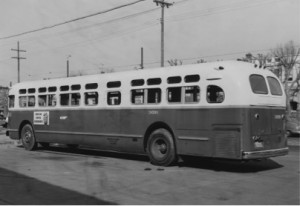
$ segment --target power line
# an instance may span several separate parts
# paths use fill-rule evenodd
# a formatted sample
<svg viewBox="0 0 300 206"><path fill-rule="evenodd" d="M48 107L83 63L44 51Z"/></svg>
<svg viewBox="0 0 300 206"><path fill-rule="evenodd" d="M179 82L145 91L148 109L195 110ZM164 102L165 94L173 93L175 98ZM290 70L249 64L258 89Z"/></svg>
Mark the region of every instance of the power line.
<svg viewBox="0 0 300 206"><path fill-rule="evenodd" d="M44 27L37 29L25 32L13 35L4 37L1 37L0 40L8 39L11 38L23 35L40 31L52 28L66 24L77 21L87 18L102 14L110 12L121 8L133 5L140 2L144 1L146 0L137 0L137 1L122 5L116 7L103 11L102 11L92 14L77 18L63 22L59 23L49 26Z"/></svg>

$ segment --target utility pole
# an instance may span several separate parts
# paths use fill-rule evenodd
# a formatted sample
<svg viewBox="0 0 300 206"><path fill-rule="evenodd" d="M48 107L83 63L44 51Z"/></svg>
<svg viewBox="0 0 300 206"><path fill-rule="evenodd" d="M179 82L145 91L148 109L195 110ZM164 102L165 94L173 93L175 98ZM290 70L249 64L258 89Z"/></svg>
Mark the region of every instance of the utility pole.
<svg viewBox="0 0 300 206"><path fill-rule="evenodd" d="M152 2L155 2L158 7L160 5L162 9L162 11L161 16L162 14L161 21L161 67L164 67L164 9L165 7L170 8L168 7L174 5L171 3L166 2L163 0L155 0Z"/></svg>
<svg viewBox="0 0 300 206"><path fill-rule="evenodd" d="M143 47L141 47L141 69L144 69L143 56L144 58L143 51Z"/></svg>
<svg viewBox="0 0 300 206"><path fill-rule="evenodd" d="M17 51L17 57L11 57L18 60L18 83L20 83L20 59L27 59L23 57L20 57L20 52L27 52L24 50L20 50L19 45L19 40L17 43L17 49L10 49L13 51Z"/></svg>
<svg viewBox="0 0 300 206"><path fill-rule="evenodd" d="M67 77L71 76L70 75L69 68L69 59L71 56L72 55L68 55L67 60Z"/></svg>

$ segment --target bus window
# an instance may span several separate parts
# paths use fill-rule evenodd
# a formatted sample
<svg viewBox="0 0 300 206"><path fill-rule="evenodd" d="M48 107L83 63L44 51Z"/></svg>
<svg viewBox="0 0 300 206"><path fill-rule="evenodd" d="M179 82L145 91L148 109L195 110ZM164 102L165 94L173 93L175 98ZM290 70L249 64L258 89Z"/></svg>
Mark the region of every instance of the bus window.
<svg viewBox="0 0 300 206"><path fill-rule="evenodd" d="M30 88L29 90L28 88L28 93L33 94L31 93L35 93L36 89L35 91L35 88Z"/></svg>
<svg viewBox="0 0 300 206"><path fill-rule="evenodd" d="M20 89L19 92L19 94L26 94L26 89Z"/></svg>
<svg viewBox="0 0 300 206"><path fill-rule="evenodd" d="M147 103L154 103L156 104L161 102L161 89L157 88L150 88L152 89L148 89Z"/></svg>
<svg viewBox="0 0 300 206"><path fill-rule="evenodd" d="M88 105L97 105L98 103L98 92L86 92L85 95L85 104Z"/></svg>
<svg viewBox="0 0 300 206"><path fill-rule="evenodd" d="M282 96L283 93L279 82L278 81L278 80L273 77L267 77L268 82L270 87L271 94L273 95Z"/></svg>
<svg viewBox="0 0 300 206"><path fill-rule="evenodd" d="M49 106L53 107L56 106L57 100L57 99L55 94L50 94L52 95L48 95L48 106Z"/></svg>
<svg viewBox="0 0 300 206"><path fill-rule="evenodd" d="M27 107L27 96L23 96L19 97L19 106L22 107Z"/></svg>
<svg viewBox="0 0 300 206"><path fill-rule="evenodd" d="M200 80L200 76L198 75L188 75L186 76L185 77L185 82L187 83L194 82L198 82Z"/></svg>
<svg viewBox="0 0 300 206"><path fill-rule="evenodd" d="M69 86L67 85L62 86L60 87L60 91L68 91L69 90Z"/></svg>
<svg viewBox="0 0 300 206"><path fill-rule="evenodd" d="M185 102L188 103L199 102L200 100L200 88L197 86L186 86L185 89Z"/></svg>
<svg viewBox="0 0 300 206"><path fill-rule="evenodd" d="M81 89L81 85L77 84L78 85L73 85L71 86L71 90L74 90L72 91L76 90L80 90Z"/></svg>
<svg viewBox="0 0 300 206"><path fill-rule="evenodd" d="M143 80L145 79L135 79L137 80L132 80L131 82L131 86L143 86L145 81Z"/></svg>
<svg viewBox="0 0 300 206"><path fill-rule="evenodd" d="M152 78L147 80L147 85L157 85L161 84L161 78Z"/></svg>
<svg viewBox="0 0 300 206"><path fill-rule="evenodd" d="M207 102L210 103L221 103L223 102L225 98L225 94L223 90L223 89L218 86L213 85L209 85L207 88Z"/></svg>
<svg viewBox="0 0 300 206"><path fill-rule="evenodd" d="M34 107L35 105L35 96L29 96L28 99L28 107Z"/></svg>
<svg viewBox="0 0 300 206"><path fill-rule="evenodd" d="M69 104L69 96L71 95L67 94L60 94L60 105L63 106L68 106Z"/></svg>
<svg viewBox="0 0 300 206"><path fill-rule="evenodd" d="M72 93L71 96L71 104L72 106L76 106L80 105L80 101L81 97L80 93Z"/></svg>
<svg viewBox="0 0 300 206"><path fill-rule="evenodd" d="M111 82L108 82L107 84L107 88L117 88L121 86L121 82L119 81L115 81Z"/></svg>
<svg viewBox="0 0 300 206"><path fill-rule="evenodd" d="M167 91L168 97L168 102L174 103L178 102L177 103L181 102L181 92L182 88L180 87L171 87L169 88L168 89L168 93Z"/></svg>
<svg viewBox="0 0 300 206"><path fill-rule="evenodd" d="M15 102L15 96L14 95L10 95L9 98L9 108L14 108Z"/></svg>
<svg viewBox="0 0 300 206"><path fill-rule="evenodd" d="M251 75L250 78L250 84L253 92L257 94L268 94L268 90L267 87L266 82L263 76L259 75L254 74L256 75Z"/></svg>
<svg viewBox="0 0 300 206"><path fill-rule="evenodd" d="M38 89L38 92L41 93L45 93L46 91L46 87L42 87Z"/></svg>
<svg viewBox="0 0 300 206"><path fill-rule="evenodd" d="M120 105L121 101L121 93L117 91L118 92L108 92L107 95L107 104L110 105Z"/></svg>
<svg viewBox="0 0 300 206"><path fill-rule="evenodd" d="M172 77L168 77L167 80L168 84L173 84L180 83L182 79L181 78L180 76L174 76Z"/></svg>
<svg viewBox="0 0 300 206"><path fill-rule="evenodd" d="M39 95L38 98L38 104L40 107L44 107L48 104L46 104L47 100L47 95Z"/></svg>
<svg viewBox="0 0 300 206"><path fill-rule="evenodd" d="M48 92L56 92L57 90L58 89L54 86L48 88Z"/></svg>
<svg viewBox="0 0 300 206"><path fill-rule="evenodd" d="M92 89L97 89L98 88L98 84L96 83L88 83L90 84L86 84L85 87L87 90Z"/></svg>
<svg viewBox="0 0 300 206"><path fill-rule="evenodd" d="M145 90L143 89L138 89L136 90L132 90L131 93L131 102L134 104L144 104L144 98Z"/></svg>

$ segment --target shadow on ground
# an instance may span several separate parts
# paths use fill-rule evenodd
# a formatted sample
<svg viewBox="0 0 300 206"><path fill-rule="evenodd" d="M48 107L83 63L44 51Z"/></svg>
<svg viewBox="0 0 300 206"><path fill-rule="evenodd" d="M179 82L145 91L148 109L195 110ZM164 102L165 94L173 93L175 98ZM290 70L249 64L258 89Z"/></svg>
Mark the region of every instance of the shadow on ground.
<svg viewBox="0 0 300 206"><path fill-rule="evenodd" d="M254 161L243 162L234 160L218 159L209 158L191 157L184 157L179 163L174 165L182 168L185 167L203 169L218 171L224 171L238 173L251 173L270 170L279 168L284 167L271 159L265 159L258 161ZM132 160L136 161L149 162L149 166L151 166L148 156L127 154L113 152L101 151L92 149L80 148L76 149L72 149L64 147L50 147L46 149L40 149L40 151L47 152L53 152L61 154L59 155L92 156L95 158L115 158L127 160Z"/></svg>
<svg viewBox="0 0 300 206"><path fill-rule="evenodd" d="M116 204L106 201L97 199L91 196L84 195L77 192L53 185L47 183L15 172L0 168L0 204L5 204L14 205L12 204L21 205L83 205L105 205Z"/></svg>

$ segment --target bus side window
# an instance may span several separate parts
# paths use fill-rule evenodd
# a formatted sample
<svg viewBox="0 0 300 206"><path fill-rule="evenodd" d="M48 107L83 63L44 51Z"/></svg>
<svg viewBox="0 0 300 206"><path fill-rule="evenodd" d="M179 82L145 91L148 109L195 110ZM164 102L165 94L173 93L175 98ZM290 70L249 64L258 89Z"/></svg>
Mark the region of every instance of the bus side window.
<svg viewBox="0 0 300 206"><path fill-rule="evenodd" d="M98 92L86 92L85 95L85 104L88 105L97 105L98 103Z"/></svg>
<svg viewBox="0 0 300 206"><path fill-rule="evenodd" d="M15 96L14 95L10 95L9 98L9 108L14 108L15 102Z"/></svg>
<svg viewBox="0 0 300 206"><path fill-rule="evenodd" d="M167 99L168 97L168 102L175 103L180 103L181 101L181 94L182 88L180 87L170 87L169 89L168 87L167 95L168 93Z"/></svg>
<svg viewBox="0 0 300 206"><path fill-rule="evenodd" d="M52 95L48 95L48 106L53 106L51 107L56 106L57 100L56 95L54 94L50 94Z"/></svg>
<svg viewBox="0 0 300 206"><path fill-rule="evenodd" d="M157 104L161 102L161 89L157 88L150 88L152 89L148 89L148 96L147 96L148 98L147 103L153 103Z"/></svg>
<svg viewBox="0 0 300 206"><path fill-rule="evenodd" d="M137 90L132 90L131 93L131 102L134 104L144 104L144 98L145 90L143 89L135 89Z"/></svg>
<svg viewBox="0 0 300 206"><path fill-rule="evenodd" d="M27 96L20 96L19 99L19 106L22 107L27 107Z"/></svg>
<svg viewBox="0 0 300 206"><path fill-rule="evenodd" d="M225 94L223 90L223 89L218 86L213 85L209 85L207 88L207 102L210 103L221 103L223 102L225 98Z"/></svg>
<svg viewBox="0 0 300 206"><path fill-rule="evenodd" d="M47 95L39 95L38 98L38 104L40 107L44 107L48 104L46 104L47 100Z"/></svg>
<svg viewBox="0 0 300 206"><path fill-rule="evenodd" d="M79 106L80 105L80 101L81 97L80 93L72 93L71 96L71 105L74 106Z"/></svg>
<svg viewBox="0 0 300 206"><path fill-rule="evenodd" d="M200 100L200 88L197 86L186 86L185 89L185 102L188 103L199 102Z"/></svg>
<svg viewBox="0 0 300 206"><path fill-rule="evenodd" d="M121 93L117 91L118 92L108 92L107 95L107 104L110 105L120 105L121 101Z"/></svg>
<svg viewBox="0 0 300 206"><path fill-rule="evenodd" d="M29 96L28 99L28 107L34 107L35 105L35 96Z"/></svg>
<svg viewBox="0 0 300 206"><path fill-rule="evenodd" d="M60 94L60 105L63 106L68 106L69 104L69 96L71 95L67 94Z"/></svg>

